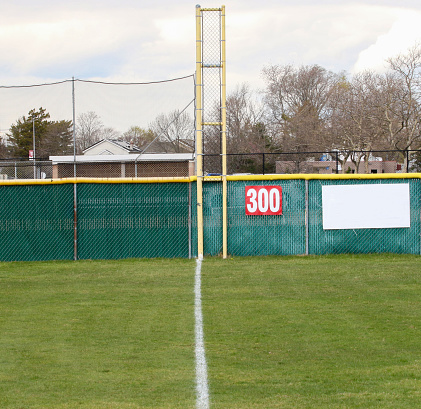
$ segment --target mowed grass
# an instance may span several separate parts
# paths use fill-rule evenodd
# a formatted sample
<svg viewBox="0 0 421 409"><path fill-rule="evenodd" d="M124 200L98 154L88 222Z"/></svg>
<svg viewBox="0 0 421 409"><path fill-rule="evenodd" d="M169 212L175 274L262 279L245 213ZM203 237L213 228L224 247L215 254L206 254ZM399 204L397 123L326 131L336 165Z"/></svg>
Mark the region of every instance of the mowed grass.
<svg viewBox="0 0 421 409"><path fill-rule="evenodd" d="M195 408L194 351L194 274L195 262L191 260L126 260L120 261L41 262L33 263L0 263L0 408L5 409L74 409Z"/></svg>
<svg viewBox="0 0 421 409"><path fill-rule="evenodd" d="M202 296L211 408L249 409L290 408L416 408L421 404L421 258L416 256L380 255L344 256L313 257L264 257L228 259L206 258L202 266ZM195 408L194 317L194 260L125 260L64 262L0 263L0 409L74 409Z"/></svg>
<svg viewBox="0 0 421 409"><path fill-rule="evenodd" d="M212 408L242 409L293 408L415 408L421 406L421 258L416 256L379 255L355 256L235 258L230 260L205 259L202 271L203 300L206 347Z"/></svg>

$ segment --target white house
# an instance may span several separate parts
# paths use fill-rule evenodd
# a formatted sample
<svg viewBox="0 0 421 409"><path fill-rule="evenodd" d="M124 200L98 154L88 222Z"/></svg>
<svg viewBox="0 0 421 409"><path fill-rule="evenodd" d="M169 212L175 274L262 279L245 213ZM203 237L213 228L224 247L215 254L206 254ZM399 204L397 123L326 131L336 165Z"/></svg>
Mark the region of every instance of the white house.
<svg viewBox="0 0 421 409"><path fill-rule="evenodd" d="M104 139L95 143L83 151L83 155L116 155L137 154L141 154L141 149L135 146L131 143L124 141L114 140L108 139Z"/></svg>

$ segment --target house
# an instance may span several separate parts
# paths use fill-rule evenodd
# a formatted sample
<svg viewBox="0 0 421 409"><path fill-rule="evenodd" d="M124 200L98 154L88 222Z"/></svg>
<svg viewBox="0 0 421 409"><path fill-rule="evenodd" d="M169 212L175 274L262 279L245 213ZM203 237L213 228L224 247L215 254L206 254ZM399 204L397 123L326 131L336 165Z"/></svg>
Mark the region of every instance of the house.
<svg viewBox="0 0 421 409"><path fill-rule="evenodd" d="M53 174L53 178L82 177L104 178L135 177L187 177L195 174L194 153L144 153L138 148L129 143L115 140L102 140L83 150L83 155L53 156L49 158L52 162Z"/></svg>

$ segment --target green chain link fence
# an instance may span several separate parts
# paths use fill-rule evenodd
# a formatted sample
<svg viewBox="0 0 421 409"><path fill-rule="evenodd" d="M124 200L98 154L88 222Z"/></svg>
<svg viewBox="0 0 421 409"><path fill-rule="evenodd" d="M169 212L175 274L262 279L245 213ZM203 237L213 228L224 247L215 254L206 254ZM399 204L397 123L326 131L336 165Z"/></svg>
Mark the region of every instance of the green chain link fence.
<svg viewBox="0 0 421 409"><path fill-rule="evenodd" d="M164 257L168 258L179 257L186 258L191 256L191 183L79 183L75 185L71 183L57 184L5 185L0 186L0 260L5 261L23 260L100 259L143 258Z"/></svg>
<svg viewBox="0 0 421 409"><path fill-rule="evenodd" d="M228 249L231 254L244 256L253 255L271 255L276 254L280 255L299 254L305 254L305 180L283 180L281 181L234 181L229 183L228 194L229 199L228 220L228 238L229 242ZM264 185L268 186L277 185L282 187L283 205L283 214L271 216L246 216L245 211L245 185L252 186Z"/></svg>
<svg viewBox="0 0 421 409"><path fill-rule="evenodd" d="M78 214L78 259L113 259L141 257L149 258L160 257L189 257L189 233L191 225L189 223L189 183L153 183L131 184L120 183L112 184L79 184L77 192Z"/></svg>
<svg viewBox="0 0 421 409"><path fill-rule="evenodd" d="M74 223L73 210L73 185L69 184L41 185L0 185L0 260L4 261L25 260L48 260L73 259L73 253Z"/></svg>
<svg viewBox="0 0 421 409"><path fill-rule="evenodd" d="M305 179L255 180L228 181L228 253L235 256L272 255L281 255L357 253L395 253L420 254L421 250L420 234L421 194L421 181L417 179L380 179L375 179L303 180ZM323 229L322 198L322 186L331 185L353 185L392 184L394 183L409 183L410 191L410 228L377 228L328 230ZM204 186L204 254L216 256L222 252L222 185L217 182L206 182ZM272 216L246 216L245 211L245 186L282 186L283 214Z"/></svg>
<svg viewBox="0 0 421 409"><path fill-rule="evenodd" d="M185 178L183 181L138 183L118 182L73 182L11 184L4 181L0 186L0 260L5 261L142 258L164 257L169 258L178 257L185 258L197 256L197 225L196 182ZM248 180L228 180L228 254L236 256L353 253L378 253L382 252L420 254L421 180L417 178L407 179L323 179L307 180L299 177L275 180ZM408 183L410 193L410 227L327 230L323 228L322 187L332 185L363 185ZM217 256L222 253L222 182L213 180L203 183L204 254ZM245 214L245 186L282 186L282 215L268 216L249 216Z"/></svg>
<svg viewBox="0 0 421 409"><path fill-rule="evenodd" d="M420 215L421 181L417 179L394 179L354 180L314 180L309 183L309 254L362 253L395 253L420 254ZM378 228L331 230L324 230L322 216L322 186L333 185L357 185L390 184L409 183L410 193L410 228ZM397 213L401 209L395 209Z"/></svg>

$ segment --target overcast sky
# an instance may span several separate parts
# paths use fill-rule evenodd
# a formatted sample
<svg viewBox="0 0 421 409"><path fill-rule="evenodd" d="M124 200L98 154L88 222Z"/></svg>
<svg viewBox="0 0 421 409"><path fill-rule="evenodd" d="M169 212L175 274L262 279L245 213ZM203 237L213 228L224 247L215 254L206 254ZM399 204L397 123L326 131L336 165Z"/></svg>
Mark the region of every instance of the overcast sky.
<svg viewBox="0 0 421 409"><path fill-rule="evenodd" d="M21 85L75 78L109 81L155 81L193 74L195 69L195 3L182 0L75 0L71 1L49 0L0 0L0 85ZM421 2L417 0L367 0L363 1L329 0L228 0L223 3L201 3L202 8L226 6L227 82L229 89L244 81L257 88L263 86L261 71L266 64L318 64L332 71L352 73L366 69L385 70L385 58L404 51L421 39Z"/></svg>
<svg viewBox="0 0 421 409"><path fill-rule="evenodd" d="M0 0L0 82L8 83L12 80L26 81L51 79L84 78L132 80L148 81L182 76L195 72L195 3L186 1L152 0L75 0L70 2L57 0ZM226 1L227 57L227 75L231 84L240 81L256 82L264 64L318 64L334 71L354 71L366 68L383 69L385 58L399 51L404 51L421 38L421 2L417 0L382 1L312 0L263 0L255 1L243 0L233 1ZM222 4L202 3L201 7L218 7Z"/></svg>

